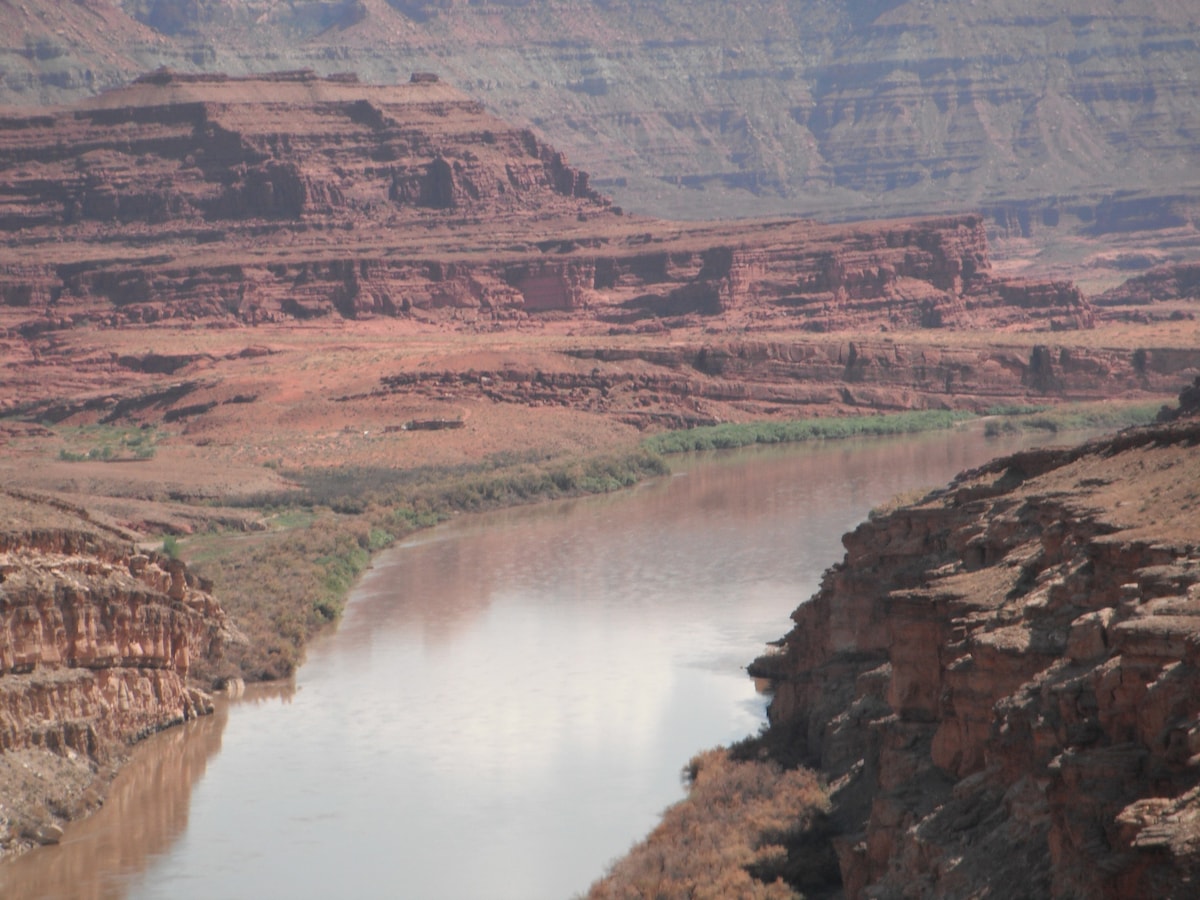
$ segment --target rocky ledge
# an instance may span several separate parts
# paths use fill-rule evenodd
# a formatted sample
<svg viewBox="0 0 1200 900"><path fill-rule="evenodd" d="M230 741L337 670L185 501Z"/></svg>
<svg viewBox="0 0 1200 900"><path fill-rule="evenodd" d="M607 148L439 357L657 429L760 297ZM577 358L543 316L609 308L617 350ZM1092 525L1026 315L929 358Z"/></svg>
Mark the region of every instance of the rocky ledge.
<svg viewBox="0 0 1200 900"><path fill-rule="evenodd" d="M0 292L0 334L27 339L81 325L119 326L179 319L236 324L380 316L463 322L503 329L528 318L569 316L615 330L705 323L741 329L953 328L1078 329L1093 326L1093 308L1072 283L999 279L991 273L984 218L979 214L834 226L795 220L686 225L625 216L589 186L589 178L534 135L486 113L480 104L434 78L388 88L298 72L248 78L186 76L160 71L75 107L0 113Z"/></svg>
<svg viewBox="0 0 1200 900"><path fill-rule="evenodd" d="M597 413L640 428L850 411L945 407L981 410L996 404L1163 396L1200 369L1196 342L1174 330L1131 337L1125 318L1146 311L1124 294L1100 310L1069 281L1002 278L991 263L985 217L979 213L849 224L823 224L796 219L678 223L623 215L590 187L590 180L527 129L512 127L448 84L426 79L386 88L302 71L257 77L189 76L160 71L74 107L0 113L0 359L8 363L0 409L2 424L120 421L202 428L254 410L258 430L276 373L252 361L302 334L390 334L399 345L417 334L495 338L494 346L541 331L555 340L556 352L450 354L428 364L412 353L365 391L360 383L334 394L338 427L378 414L379 401L406 406L380 427L417 418L457 418L492 401ZM1155 304L1153 319L1192 315L1195 299L1181 282L1171 303Z"/></svg>
<svg viewBox="0 0 1200 900"><path fill-rule="evenodd" d="M751 667L774 683L768 743L821 770L833 787L832 840L847 897L1183 897L1200 876L1200 449L1200 419L1186 417L1067 449L1043 449L1017 454L969 472L912 506L875 516L844 538L846 558L827 572L819 592L794 612L795 627L775 652Z"/></svg>
<svg viewBox="0 0 1200 900"><path fill-rule="evenodd" d="M183 563L156 554L139 552L113 528L106 528L64 503L4 490L0 495L5 524L0 533L0 779L6 800L0 812L0 854L58 838L56 821L82 813L99 795L86 791L90 782L103 777L124 746L158 730L212 711L211 699L188 676L210 672L234 633L207 585L189 573ZM49 777L28 779L29 772L49 771Z"/></svg>

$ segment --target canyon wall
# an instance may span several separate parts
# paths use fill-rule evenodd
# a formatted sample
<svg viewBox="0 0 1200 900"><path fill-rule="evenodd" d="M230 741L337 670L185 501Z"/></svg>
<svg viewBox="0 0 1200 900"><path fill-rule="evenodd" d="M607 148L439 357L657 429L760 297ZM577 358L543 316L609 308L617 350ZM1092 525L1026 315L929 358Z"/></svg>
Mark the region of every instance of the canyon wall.
<svg viewBox="0 0 1200 900"><path fill-rule="evenodd" d="M211 699L194 685L198 674L208 681L227 641L238 639L206 585L190 574L182 562L137 551L113 529L99 525L66 504L9 490L0 494L5 521L0 537L0 757L7 801L0 828L0 851L56 839L54 829L45 822L48 798L71 789L72 777L60 777L33 789L12 779L8 763L23 760L26 769L49 765L39 754L50 755L75 768L74 779L95 777L120 756L122 747L150 733L212 711ZM61 798L49 804L51 817L67 817L80 810Z"/></svg>
<svg viewBox="0 0 1200 900"><path fill-rule="evenodd" d="M589 177L533 135L487 114L479 104L427 75L393 88L363 85L352 78L290 72L261 77L191 76L160 70L77 107L0 116L0 228L14 252L0 256L0 325L26 336L81 324L119 325L172 319L224 319L241 323L314 318L445 314L501 322L547 313L565 313L615 328L726 317L726 326L809 330L1012 327L1068 329L1091 327L1094 315L1084 296L1068 282L993 278L984 218L974 214L834 227L796 219L688 225L627 217L590 187Z"/></svg>
<svg viewBox="0 0 1200 900"><path fill-rule="evenodd" d="M1010 403L1095 401L1110 397L1163 396L1182 378L1200 371L1200 349L1145 352L1048 344L975 347L878 339L776 341L725 340L636 347L580 346L564 352L560 365L477 367L467 370L430 368L383 376L373 396L406 395L464 402L485 398L508 404L572 407L614 417L638 426L686 427L713 424L734 417L764 418L915 409L967 409L978 412ZM365 400L365 396L346 396L341 402ZM41 415L58 415L46 408Z"/></svg>
<svg viewBox="0 0 1200 900"><path fill-rule="evenodd" d="M801 4L756 0L733 7L630 0L539 0L499 3L350 0L298 3L143 0L67 5L29 0L13 10L10 42L0 54L0 102L35 104L73 99L124 83L162 61L179 70L245 74L273 68L312 68L325 75L353 69L372 81L400 83L415 69L438 72L511 120L534 126L598 177L617 202L661 216L761 215L765 212L865 218L985 207L998 233L1031 236L1061 228L1092 232L1194 225L1200 101L1193 78L1199 26L1190 6L1142 0L1056 0L1031 11L1021 3L974 5L958 0Z"/></svg>
<svg viewBox="0 0 1200 900"><path fill-rule="evenodd" d="M161 69L75 106L0 115L0 350L16 361L0 409L3 419L195 422L256 401L262 387L222 387L224 372L280 330L342 328L352 322L402 333L489 335L542 332L560 341L553 354L505 367L457 357L452 364L379 372L377 394L406 395L427 405L462 399L573 407L644 427L828 412L944 407L982 410L999 403L1162 395L1199 370L1194 347L1156 332L1143 346L1123 332L1112 346L1082 335L1102 322L1194 321L1195 296L1180 294L1151 314L1133 293L1109 297L1101 312L1070 280L1000 277L991 261L987 217L977 213L830 225L794 218L682 224L627 215L593 190L589 178L527 129L512 126L427 72L393 87L361 84L353 76L294 71L254 77L185 74ZM263 330L215 353L166 348L163 336L193 329ZM371 400L358 386L333 399L349 417L347 399ZM431 417L462 417L461 407Z"/></svg>
<svg viewBox="0 0 1200 900"><path fill-rule="evenodd" d="M230 354L106 351L107 333L128 329L327 327L372 320L474 335L535 330L575 335L567 348L527 365L451 364L380 373L376 394L434 403L491 401L579 409L645 428L816 413L933 408L985 409L996 404L1161 395L1200 370L1200 355L1188 346L1109 347L1065 335L1095 328L1098 310L1070 281L999 278L993 271L985 218L977 214L833 225L794 219L672 224L623 214L590 188L588 178L526 130L511 127L459 92L428 77L386 88L300 71L246 79L158 71L77 107L0 119L0 225L14 251L0 256L0 339L31 375L14 378L0 414L58 423L75 418L193 423L227 404L255 403L257 390L220 387L221 371L254 349L251 338ZM1110 297L1101 312L1109 322L1146 308L1132 294ZM1172 314L1193 316L1194 299L1176 290ZM994 335L984 343L952 337L981 331ZM336 402L371 400L359 390Z"/></svg>
<svg viewBox="0 0 1200 900"><path fill-rule="evenodd" d="M1174 423L1135 430L1074 448L1027 451L966 473L914 505L872 517L844 538L846 558L827 572L819 592L794 612L795 626L774 653L757 660L751 671L773 682L769 736L823 773L832 786L834 837L846 896L1184 897L1199 873L1197 814L1200 791L1200 543L1196 526L1200 479L1200 421L1185 416Z"/></svg>
<svg viewBox="0 0 1200 900"><path fill-rule="evenodd" d="M463 215L482 212L495 222L536 202L540 212L578 212L574 203L553 207L556 196L586 201L580 209L607 205L587 184L587 178L532 134L485 114L479 103L433 79L385 88L359 84L355 78L318 78L310 72L276 73L254 79L186 75L158 69L126 86L73 107L9 112L0 119L0 160L4 173L2 231L10 232L47 227L114 241L118 235L101 233L104 224L126 226L122 239L131 240L129 225L155 226L141 232L143 242L158 243L179 235L203 243L217 240L240 220L308 220L309 227L339 227L349 215L393 224L401 212L415 219L423 209Z"/></svg>
<svg viewBox="0 0 1200 900"><path fill-rule="evenodd" d="M0 299L10 329L26 336L81 325L120 326L170 320L222 320L246 324L327 317L352 319L381 315L509 323L544 313L561 313L614 330L686 325L706 320L755 330L788 329L823 332L870 329L976 328L1077 329L1093 325L1092 306L1070 282L1035 282L989 278L987 244L979 216L875 224L866 232L791 222L765 234L731 228L691 229L684 233L666 233L645 250L625 234L611 230L590 240L556 242L546 250L531 247L463 258L433 247L386 252L352 245L318 249L302 258L263 262L254 253L225 244L227 251L130 259L107 247L107 259L0 265Z"/></svg>

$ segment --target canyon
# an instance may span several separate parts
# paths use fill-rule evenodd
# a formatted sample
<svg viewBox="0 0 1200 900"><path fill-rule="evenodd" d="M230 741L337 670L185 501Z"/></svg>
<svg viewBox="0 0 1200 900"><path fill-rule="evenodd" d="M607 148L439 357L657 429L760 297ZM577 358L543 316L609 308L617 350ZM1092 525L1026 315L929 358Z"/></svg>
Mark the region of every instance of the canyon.
<svg viewBox="0 0 1200 900"><path fill-rule="evenodd" d="M540 332L538 354L521 362L494 357L497 351L440 354L437 366L421 357L324 401L348 410L398 396L420 405L398 422L362 421L383 428L413 419L461 420L481 400L562 406L617 415L631 424L693 424L831 409L982 408L1040 397L1077 400L1169 394L1200 362L1185 333L1195 330L1192 291L1153 297L1110 291L1094 303L1068 280L1007 277L995 273L984 219L978 214L839 225L787 219L674 224L625 214L589 186L589 178L527 130L510 127L431 75L389 88L294 71L261 78L183 75L163 70L74 108L0 120L0 221L8 248L0 265L0 325L9 357L26 363L10 371L4 418L200 424L247 406L259 416L262 385L229 370L280 362L265 338L322 328L379 334L457 335L481 348L489 335ZM1107 323L1134 325L1106 345L1095 338ZM190 351L170 348L177 329L186 329Z"/></svg>
<svg viewBox="0 0 1200 900"><path fill-rule="evenodd" d="M30 0L8 4L11 39L0 53L0 102L29 106L73 101L120 85L161 64L180 71L248 75L276 69L312 69L323 76L352 70L368 81L399 84L413 71L437 72L507 120L535 128L597 178L597 185L627 209L686 218L779 214L861 219L976 209L986 215L993 237L1068 245L1073 237L1161 230L1194 231L1200 100L1195 83L1198 20L1189 6L1144 0L1053 0L1032 12L1021 3L975 5L957 0L803 4L758 0L733 7L627 0L523 0L519 2L304 0L289 3L156 0L63 4Z"/></svg>
<svg viewBox="0 0 1200 900"><path fill-rule="evenodd" d="M1162 403L1200 373L1200 330L1188 216L1141 233L1161 254L1104 257L1129 281L1092 292L1066 276L1095 264L1030 267L993 259L997 214L981 211L836 224L787 217L712 223L656 220L624 209L531 128L511 125L427 70L391 86L303 69L247 77L158 69L71 106L7 109L0 117L0 463L8 528L3 566L4 761L31 801L8 825L7 851L56 837L51 825L99 802L106 768L132 739L209 709L201 690L293 671L297 659L264 648L263 628L295 649L338 614L335 599L294 591L279 569L314 569L323 591L349 582L340 559L362 559L437 510L388 506L410 485L513 473L624 452L663 428L909 410L993 411L1083 401ZM834 846L848 895L911 882L934 894L976 884L997 847L1021 847L1030 861L1012 884L1062 893L1150 888L1190 866L1186 827L1193 741L1188 698L1195 428L1187 419L1071 451L1039 451L972 472L917 506L871 520L846 539L851 561L832 571L779 653L755 664L776 686L771 729L833 782ZM46 804L17 766L39 765L63 793ZM281 556L282 542L323 528L334 545ZM431 21L464 12L454 4L423 14ZM1001 240L1025 240L1017 213ZM1005 816L981 827L998 796Z"/></svg>
<svg viewBox="0 0 1200 900"><path fill-rule="evenodd" d="M915 504L875 517L844 537L846 558L827 572L820 591L794 613L795 629L751 669L774 683L769 736L823 772L832 786L833 838L846 896L969 896L985 890L997 896L1185 896L1195 875L1196 719L1195 605L1200 577L1195 538L1197 420L1192 387L1174 421L1067 448L1023 452L970 471Z"/></svg>

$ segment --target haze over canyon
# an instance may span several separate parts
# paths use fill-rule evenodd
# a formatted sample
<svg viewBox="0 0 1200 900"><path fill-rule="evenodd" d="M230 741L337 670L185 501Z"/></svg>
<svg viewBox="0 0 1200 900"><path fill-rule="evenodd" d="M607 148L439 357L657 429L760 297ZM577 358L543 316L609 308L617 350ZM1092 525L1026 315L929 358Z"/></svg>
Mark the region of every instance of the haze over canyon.
<svg viewBox="0 0 1200 900"><path fill-rule="evenodd" d="M348 591L378 549L460 512L619 489L669 471L671 451L796 437L799 419L820 420L812 435L952 426L978 416L991 431L1162 419L1077 448L1019 453L877 513L850 535L814 599L796 596L795 629L751 668L773 686L769 727L759 736L692 761L690 798L592 890L595 897L681 895L702 887L722 896L1186 896L1196 876L1200 742L1196 413L1200 376L1200 11L1158 0L1091 3L849 2L705 4L609 2L0 0L0 646L0 851L14 854L61 840L66 823L96 808L134 741L206 712L250 681L291 677L310 639L338 621ZM691 828L712 828L721 863L673 843Z"/></svg>
<svg viewBox="0 0 1200 900"><path fill-rule="evenodd" d="M1081 227L1101 233L1194 221L1200 141L1200 89L1195 82L1199 13L1188 4L1145 0L975 4L959 0L858 2L639 3L628 0L439 0L292 0L134 0L67 4L31 0L7 3L7 48L0 57L0 101L28 105L77 99L122 84L152 68L243 74L309 67L321 75L353 70L363 81L400 82L414 71L434 71L516 125L533 125L625 207L652 214L696 218L785 212L839 219L936 212L984 211L1006 230L1027 236L1042 229Z"/></svg>

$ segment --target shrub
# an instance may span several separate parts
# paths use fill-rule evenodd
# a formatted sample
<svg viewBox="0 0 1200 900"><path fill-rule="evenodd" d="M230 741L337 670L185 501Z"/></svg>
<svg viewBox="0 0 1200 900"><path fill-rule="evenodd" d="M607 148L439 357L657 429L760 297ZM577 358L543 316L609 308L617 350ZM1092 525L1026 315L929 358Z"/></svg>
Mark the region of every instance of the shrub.
<svg viewBox="0 0 1200 900"><path fill-rule="evenodd" d="M985 435L995 436L1001 433L1018 433L1025 430L1033 429L1056 433L1062 431L1100 429L1113 429L1154 422L1160 407L1159 402L1145 403L1116 403L1110 401L1102 403L1070 404L1054 408L1043 408L1033 415L1020 415L1001 421L989 421L985 426Z"/></svg>
<svg viewBox="0 0 1200 900"><path fill-rule="evenodd" d="M1000 421L994 420L990 420L985 423L984 428L984 433L985 437L996 437L1006 434L1020 433L1021 429L1019 425L1011 421L1005 420Z"/></svg>
<svg viewBox="0 0 1200 900"><path fill-rule="evenodd" d="M77 445L85 442L93 445L86 450L75 450L64 448L59 451L59 458L65 461L75 462L87 460L149 459L154 456L157 433L153 427L134 428L99 425L90 425L73 428L63 428L60 432L64 439Z"/></svg>
<svg viewBox="0 0 1200 900"><path fill-rule="evenodd" d="M668 809L654 831L620 860L588 891L589 900L648 898L736 897L757 900L793 900L799 896L789 880L814 888L836 886L839 877L836 860L828 840L819 840L815 852L808 852L807 834L826 827L827 795L813 772L803 769L786 770L777 763L759 759L735 760L728 751L718 749L697 755L685 769L690 791L684 800ZM805 872L792 875L798 847L804 847Z"/></svg>
<svg viewBox="0 0 1200 900"><path fill-rule="evenodd" d="M670 432L648 438L643 443L643 448L652 453L663 454L737 448L755 444L767 444L865 436L896 435L949 428L966 419L973 417L972 413L961 411L927 410L892 414L837 418L776 421L742 424L731 423Z"/></svg>

